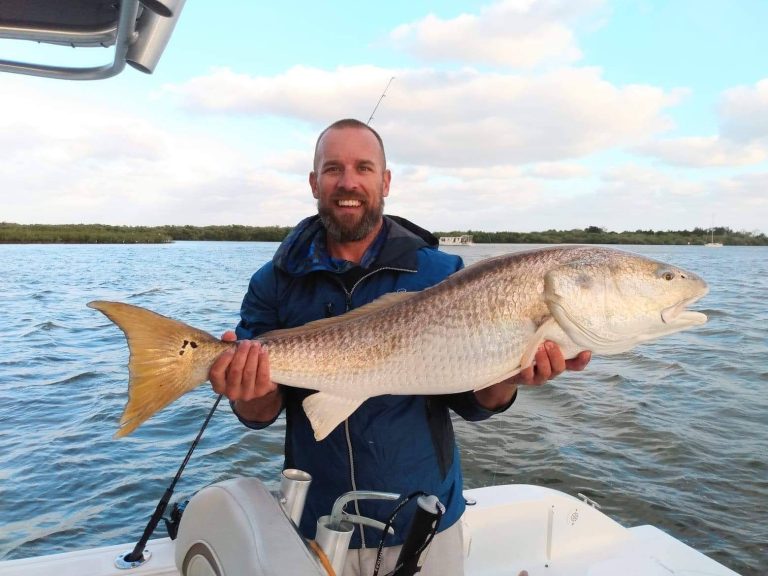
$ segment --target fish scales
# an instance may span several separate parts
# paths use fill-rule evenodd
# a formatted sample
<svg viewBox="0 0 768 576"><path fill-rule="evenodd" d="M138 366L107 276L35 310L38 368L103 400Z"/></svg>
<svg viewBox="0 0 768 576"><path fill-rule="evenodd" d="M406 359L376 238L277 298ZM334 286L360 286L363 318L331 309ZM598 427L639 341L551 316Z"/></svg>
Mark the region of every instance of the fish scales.
<svg viewBox="0 0 768 576"><path fill-rule="evenodd" d="M258 338L269 347L272 375L275 380L289 385L327 391L346 386L352 375L361 379L357 390L369 397L371 390L390 390L396 388L400 394L436 394L475 389L494 382L489 379L513 372L528 341L547 314L546 303L542 300L543 276L539 270L548 267L568 250L561 250L547 259L502 257L485 261L456 274L442 283L344 324L331 323L327 329L297 336L289 332L285 337L265 335Z"/></svg>
<svg viewBox="0 0 768 576"><path fill-rule="evenodd" d="M617 354L652 339L704 323L707 317L686 307L708 293L707 284L697 275L665 263L610 248L587 246L561 246L504 255L481 261L420 292L389 294L372 303L335 318L316 321L301 327L269 332L257 338L269 348L272 379L278 383L319 391L304 400L304 408L320 441L369 397L385 394L439 394L478 390L512 376L532 363L537 347L545 340L554 340L568 358L585 349L597 354ZM176 321L131 305L97 301L88 304L103 312L125 332L131 352L129 398L118 435L128 433L165 404L205 381L211 364L222 350L232 346ZM157 390L157 375L168 381L168 372L176 370L180 376ZM194 349L183 342L200 342ZM164 345L151 344L153 338Z"/></svg>

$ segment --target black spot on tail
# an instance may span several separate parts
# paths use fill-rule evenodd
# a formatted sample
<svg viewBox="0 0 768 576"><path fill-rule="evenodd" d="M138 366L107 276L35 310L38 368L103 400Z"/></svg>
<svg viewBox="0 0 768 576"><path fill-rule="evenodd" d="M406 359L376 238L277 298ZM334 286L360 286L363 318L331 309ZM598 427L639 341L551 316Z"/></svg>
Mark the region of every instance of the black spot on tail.
<svg viewBox="0 0 768 576"><path fill-rule="evenodd" d="M189 346L194 349L198 347L198 344L194 341L192 341L184 340L180 350L179 353L180 356L184 354L185 349Z"/></svg>

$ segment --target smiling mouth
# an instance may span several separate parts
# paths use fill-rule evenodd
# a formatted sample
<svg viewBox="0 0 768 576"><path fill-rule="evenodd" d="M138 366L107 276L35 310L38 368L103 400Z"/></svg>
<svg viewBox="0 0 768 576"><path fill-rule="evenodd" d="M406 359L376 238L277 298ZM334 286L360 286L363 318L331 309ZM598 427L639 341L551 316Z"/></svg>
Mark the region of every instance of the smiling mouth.
<svg viewBox="0 0 768 576"><path fill-rule="evenodd" d="M336 201L336 205L340 207L358 207L362 206L362 202L360 200L352 199L340 199Z"/></svg>

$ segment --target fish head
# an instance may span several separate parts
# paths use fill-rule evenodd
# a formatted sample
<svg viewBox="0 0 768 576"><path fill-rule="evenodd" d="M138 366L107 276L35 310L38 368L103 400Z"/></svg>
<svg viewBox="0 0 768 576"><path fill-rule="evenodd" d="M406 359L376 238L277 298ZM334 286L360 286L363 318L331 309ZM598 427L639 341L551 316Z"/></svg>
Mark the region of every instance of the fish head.
<svg viewBox="0 0 768 576"><path fill-rule="evenodd" d="M586 247L576 258L552 269L545 275L544 297L552 315L570 338L584 348L600 354L614 354L624 352L643 342L705 323L708 317L687 307L706 295L709 289L705 281L696 274L668 264L621 251Z"/></svg>

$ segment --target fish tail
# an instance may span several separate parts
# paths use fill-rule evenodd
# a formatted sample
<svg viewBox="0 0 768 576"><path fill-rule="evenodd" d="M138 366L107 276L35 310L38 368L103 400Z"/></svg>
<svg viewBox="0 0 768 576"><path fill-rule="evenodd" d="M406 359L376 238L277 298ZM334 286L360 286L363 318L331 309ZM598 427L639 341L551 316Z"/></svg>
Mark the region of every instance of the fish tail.
<svg viewBox="0 0 768 576"><path fill-rule="evenodd" d="M119 302L93 301L86 305L103 313L124 332L130 352L128 400L120 420L120 426L114 437L118 438L127 435L158 411L207 380L210 367L221 352L230 347L233 343L225 343L205 332L143 308Z"/></svg>

